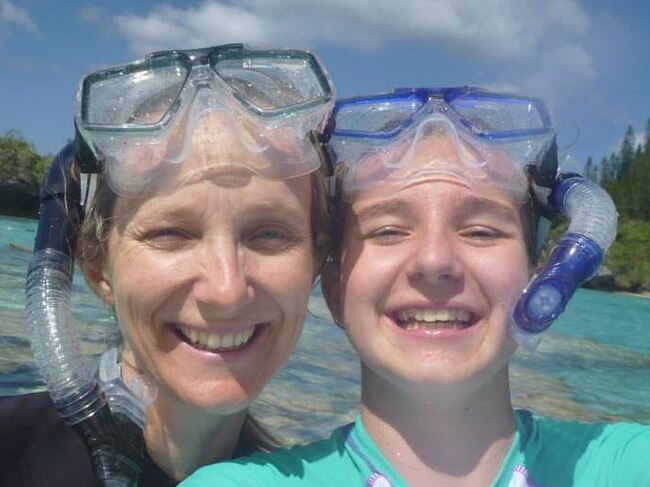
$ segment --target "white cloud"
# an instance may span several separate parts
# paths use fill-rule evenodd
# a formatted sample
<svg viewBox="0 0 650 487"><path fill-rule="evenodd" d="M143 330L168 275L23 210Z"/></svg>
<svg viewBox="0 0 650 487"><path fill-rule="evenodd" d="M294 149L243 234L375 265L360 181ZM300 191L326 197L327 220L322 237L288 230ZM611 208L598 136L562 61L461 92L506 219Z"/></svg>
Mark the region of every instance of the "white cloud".
<svg viewBox="0 0 650 487"><path fill-rule="evenodd" d="M118 27L127 37L135 51L139 52L193 43L208 44L231 42L246 42L254 44L314 44L325 42L371 50L395 40L404 40L418 42L445 42L491 58L510 58L524 56L555 37L569 38L584 32L588 24L588 17L576 0L403 0L399 2L392 0L246 0L234 4L225 0L208 0L198 6L183 8L164 6L156 8L146 16L122 15L115 18Z"/></svg>
<svg viewBox="0 0 650 487"><path fill-rule="evenodd" d="M555 46L537 55L529 66L530 73L525 77L522 83L524 89L560 102L557 95L558 92L567 93L574 92L583 84L594 77L595 73L592 57L583 46L569 42Z"/></svg>
<svg viewBox="0 0 650 487"><path fill-rule="evenodd" d="M36 33L38 32L38 28L26 10L15 6L13 3L8 0L2 0L0 3L0 24L7 24L21 27L31 32Z"/></svg>
<svg viewBox="0 0 650 487"><path fill-rule="evenodd" d="M245 42L253 45L305 47L312 48L324 43L338 45L361 51L374 51L394 42L404 42L420 45L442 46L472 61L490 62L502 68L499 82L513 84L524 90L535 92L560 102L563 93L594 77L593 59L584 41L592 20L577 0L400 0L263 0L207 0L202 3L189 7L158 6L146 15L119 15L114 18L116 28L127 40L133 53L139 56L151 51L173 48L185 48L234 42Z"/></svg>

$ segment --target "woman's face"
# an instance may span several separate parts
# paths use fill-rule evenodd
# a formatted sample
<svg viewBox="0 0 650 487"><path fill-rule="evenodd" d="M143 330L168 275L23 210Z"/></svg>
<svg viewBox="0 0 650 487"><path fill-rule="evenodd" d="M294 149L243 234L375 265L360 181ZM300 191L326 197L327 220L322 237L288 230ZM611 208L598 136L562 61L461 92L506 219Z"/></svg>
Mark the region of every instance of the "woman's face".
<svg viewBox="0 0 650 487"><path fill-rule="evenodd" d="M314 275L315 263L310 222L311 208L311 181L309 175L282 181L271 181L243 171L220 171L212 177L187 184L169 193L145 199L118 198L114 213L115 219L108 243L108 252L99 288L106 302L114 307L136 367L159 383L159 395L170 396L190 405L226 414L247 407L286 359L299 338Z"/></svg>
<svg viewBox="0 0 650 487"><path fill-rule="evenodd" d="M380 183L370 192L360 195L347 207L339 277L328 291L337 315L369 372L391 383L437 385L446 387L486 381L505 366L516 345L507 335L507 322L510 310L530 276L520 213L520 204L513 202L507 193L489 184L469 186L463 180L443 174L435 174L407 184L393 185ZM437 143L452 143L445 138Z"/></svg>

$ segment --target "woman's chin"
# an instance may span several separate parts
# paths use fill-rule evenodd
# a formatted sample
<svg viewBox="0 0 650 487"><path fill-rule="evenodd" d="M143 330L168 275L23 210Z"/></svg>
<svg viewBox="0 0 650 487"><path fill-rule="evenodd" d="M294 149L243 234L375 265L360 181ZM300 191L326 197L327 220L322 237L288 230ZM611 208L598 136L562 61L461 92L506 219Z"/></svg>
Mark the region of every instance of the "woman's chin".
<svg viewBox="0 0 650 487"><path fill-rule="evenodd" d="M228 415L235 414L243 410L247 409L260 392L259 390L251 391L243 390L235 386L226 388L222 386L216 388L212 388L208 386L202 391L179 391L178 394L182 402L192 407L192 409L201 410L212 415Z"/></svg>

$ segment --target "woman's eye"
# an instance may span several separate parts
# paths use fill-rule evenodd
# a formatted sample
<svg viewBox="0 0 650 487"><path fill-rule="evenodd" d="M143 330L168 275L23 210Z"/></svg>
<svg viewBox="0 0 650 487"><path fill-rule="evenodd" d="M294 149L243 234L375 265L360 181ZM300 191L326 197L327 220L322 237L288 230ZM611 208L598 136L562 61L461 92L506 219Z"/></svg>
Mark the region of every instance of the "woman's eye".
<svg viewBox="0 0 650 487"><path fill-rule="evenodd" d="M274 228L269 228L258 231L254 238L261 239L280 239L288 237L286 234L278 229Z"/></svg>
<svg viewBox="0 0 650 487"><path fill-rule="evenodd" d="M163 248L173 248L182 245L190 239L190 235L185 231L179 228L169 227L171 228L162 228L153 230L146 233L145 240L156 247Z"/></svg>
<svg viewBox="0 0 650 487"><path fill-rule="evenodd" d="M288 229L274 226L262 227L257 229L251 234L250 243L252 247L261 250L275 251L282 250L291 246L297 239L294 233Z"/></svg>

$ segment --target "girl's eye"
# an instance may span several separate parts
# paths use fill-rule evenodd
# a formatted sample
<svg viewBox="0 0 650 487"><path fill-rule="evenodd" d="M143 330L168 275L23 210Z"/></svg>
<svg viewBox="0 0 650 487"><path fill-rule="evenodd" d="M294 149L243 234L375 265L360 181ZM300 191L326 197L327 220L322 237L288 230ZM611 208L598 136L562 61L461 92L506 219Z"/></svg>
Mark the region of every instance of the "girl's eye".
<svg viewBox="0 0 650 487"><path fill-rule="evenodd" d="M499 230L489 227L479 226L467 228L463 231L463 235L468 238L475 240L484 241L488 241L493 240L498 238L503 234Z"/></svg>
<svg viewBox="0 0 650 487"><path fill-rule="evenodd" d="M394 243L396 243L404 239L408 235L408 231L397 227L382 227L372 231L367 234L366 238L369 239L378 244L388 245Z"/></svg>

